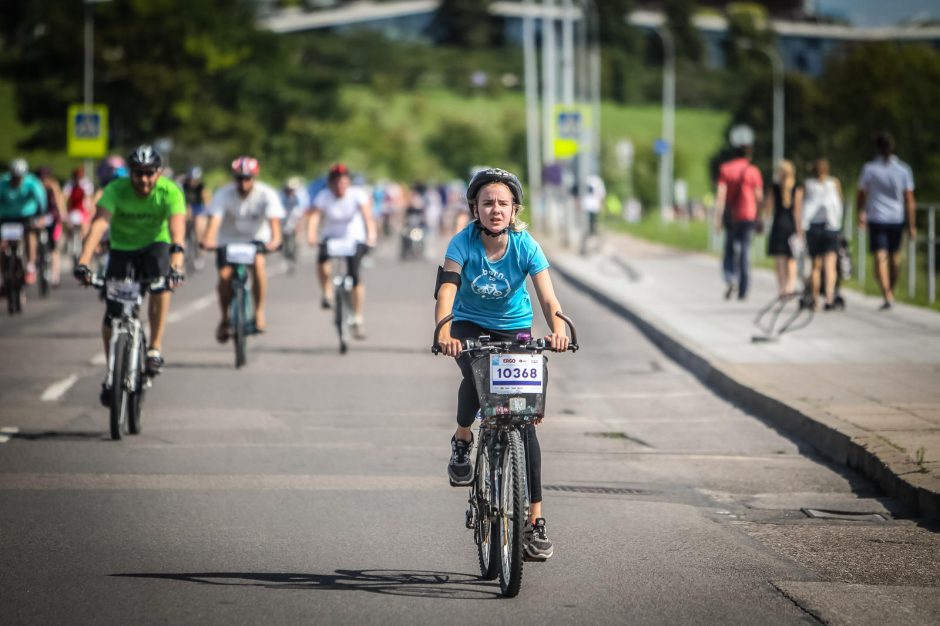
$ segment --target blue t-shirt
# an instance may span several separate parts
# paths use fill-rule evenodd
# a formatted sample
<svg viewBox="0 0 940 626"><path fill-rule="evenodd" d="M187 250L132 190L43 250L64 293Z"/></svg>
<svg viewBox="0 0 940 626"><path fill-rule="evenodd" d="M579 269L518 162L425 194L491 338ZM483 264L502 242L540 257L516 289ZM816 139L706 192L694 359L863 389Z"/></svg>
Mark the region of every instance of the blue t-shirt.
<svg viewBox="0 0 940 626"><path fill-rule="evenodd" d="M503 257L496 261L488 261L476 222L472 222L451 239L445 257L461 265L461 284L457 293L453 309L454 320L474 322L484 328L498 330L518 329L531 327L533 315L531 303L525 285L526 277L534 275L548 268L549 264L540 246L527 231L509 232L507 249Z"/></svg>

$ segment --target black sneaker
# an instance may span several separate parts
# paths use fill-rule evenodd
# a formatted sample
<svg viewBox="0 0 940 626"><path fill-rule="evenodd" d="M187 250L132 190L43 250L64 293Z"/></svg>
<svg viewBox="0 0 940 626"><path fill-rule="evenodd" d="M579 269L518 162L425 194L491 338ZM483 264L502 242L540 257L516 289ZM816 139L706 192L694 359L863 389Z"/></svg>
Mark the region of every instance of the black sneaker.
<svg viewBox="0 0 940 626"><path fill-rule="evenodd" d="M456 440L453 436L451 441L452 451L452 455L448 467L448 474L451 486L467 486L471 484L473 479L473 474L472 465L470 459L470 454L473 445L473 441Z"/></svg>
<svg viewBox="0 0 940 626"><path fill-rule="evenodd" d="M159 374L163 367L165 362L159 350L158 350L152 348L147 351L146 360L146 368L148 375L155 376Z"/></svg>
<svg viewBox="0 0 940 626"><path fill-rule="evenodd" d="M326 310L331 309L332 307L332 299L324 296L321 300L321 309Z"/></svg>
<svg viewBox="0 0 940 626"><path fill-rule="evenodd" d="M109 388L104 381L101 385L101 390L99 396L99 400L102 406L106 407L110 407L111 403L111 397L112 393L111 388Z"/></svg>
<svg viewBox="0 0 940 626"><path fill-rule="evenodd" d="M537 561L544 561L550 558L553 554L553 543L547 538L544 518L537 518L535 522L528 527L524 532L524 548L526 560Z"/></svg>

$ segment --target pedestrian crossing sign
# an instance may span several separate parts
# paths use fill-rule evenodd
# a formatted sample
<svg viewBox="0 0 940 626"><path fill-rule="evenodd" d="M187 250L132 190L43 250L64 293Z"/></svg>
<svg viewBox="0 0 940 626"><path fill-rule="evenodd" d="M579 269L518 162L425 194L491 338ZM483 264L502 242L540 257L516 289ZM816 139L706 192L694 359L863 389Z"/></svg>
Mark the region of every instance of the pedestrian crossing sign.
<svg viewBox="0 0 940 626"><path fill-rule="evenodd" d="M69 157L76 158L101 158L106 156L108 147L108 107L104 105L95 105L73 104L68 107L67 130L67 152Z"/></svg>
<svg viewBox="0 0 940 626"><path fill-rule="evenodd" d="M555 122L553 148L555 159L569 159L577 155L581 147L582 132L587 126L587 112L584 107L560 105L555 107Z"/></svg>

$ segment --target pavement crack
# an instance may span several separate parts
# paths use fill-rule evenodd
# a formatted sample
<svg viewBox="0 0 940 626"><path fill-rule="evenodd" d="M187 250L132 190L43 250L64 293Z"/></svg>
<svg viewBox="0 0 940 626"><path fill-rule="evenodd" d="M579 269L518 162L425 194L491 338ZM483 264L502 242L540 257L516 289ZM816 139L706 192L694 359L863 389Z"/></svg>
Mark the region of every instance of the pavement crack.
<svg viewBox="0 0 940 626"><path fill-rule="evenodd" d="M816 612L801 604L799 600L778 585L773 581L768 581L771 586L778 591L781 595L792 603L806 615L815 623L820 624L828 624L829 622Z"/></svg>

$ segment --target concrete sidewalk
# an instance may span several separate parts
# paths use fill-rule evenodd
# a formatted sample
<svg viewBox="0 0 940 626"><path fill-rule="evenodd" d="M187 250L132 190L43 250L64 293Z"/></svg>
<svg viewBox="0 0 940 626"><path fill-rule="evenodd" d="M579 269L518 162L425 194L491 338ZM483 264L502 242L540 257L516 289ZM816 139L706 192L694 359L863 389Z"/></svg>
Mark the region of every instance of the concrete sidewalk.
<svg viewBox="0 0 940 626"><path fill-rule="evenodd" d="M748 301L724 300L719 258L679 251L620 235L605 234L598 253L586 257L550 244L546 248L555 271L630 319L670 356L724 396L782 430L795 435L832 460L858 470L875 481L888 494L903 501L917 515L940 520L940 313L900 304L887 313L878 310L881 300L844 290L847 307L844 312L817 312L807 327L785 334L776 342L756 342L752 337L764 335L754 324L757 313L776 297L776 282L770 270L754 270ZM780 318L796 310L793 302Z"/></svg>

